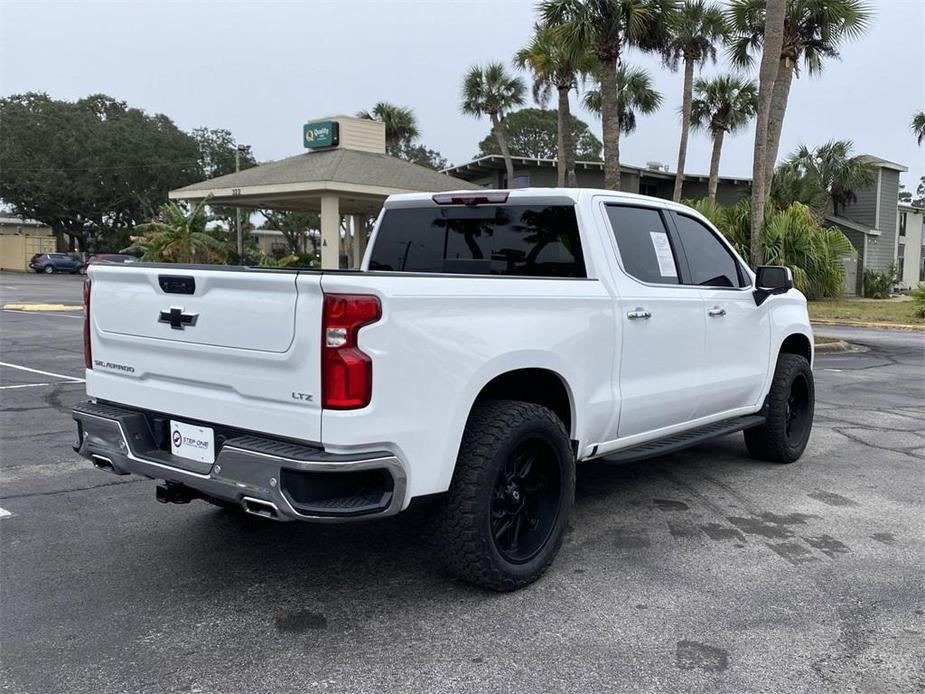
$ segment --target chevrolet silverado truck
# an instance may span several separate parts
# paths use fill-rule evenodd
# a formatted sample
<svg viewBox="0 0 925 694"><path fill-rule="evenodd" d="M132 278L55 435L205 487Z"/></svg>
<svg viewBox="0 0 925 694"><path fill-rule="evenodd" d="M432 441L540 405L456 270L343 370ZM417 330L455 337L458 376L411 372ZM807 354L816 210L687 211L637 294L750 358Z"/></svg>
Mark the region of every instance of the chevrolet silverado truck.
<svg viewBox="0 0 925 694"><path fill-rule="evenodd" d="M755 274L707 220L689 207L645 196L585 189L521 189L397 195L386 200L359 271L155 264L92 264L84 290L87 401L72 409L78 432L75 450L103 471L158 479L157 500L182 503L200 499L278 521L333 522L391 516L426 498L432 503L434 555L459 579L494 590L515 590L535 580L549 567L563 540L573 503L576 463L603 458L615 463L653 457L741 430L751 457L787 464L800 458L810 435L814 409L813 340L805 302L786 267L760 267Z"/></svg>

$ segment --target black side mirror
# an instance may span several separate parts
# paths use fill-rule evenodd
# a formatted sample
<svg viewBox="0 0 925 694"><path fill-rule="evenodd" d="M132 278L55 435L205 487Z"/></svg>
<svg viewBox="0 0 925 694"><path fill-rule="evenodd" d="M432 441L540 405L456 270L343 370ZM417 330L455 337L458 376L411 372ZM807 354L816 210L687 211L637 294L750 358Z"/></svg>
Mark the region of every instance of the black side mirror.
<svg viewBox="0 0 925 694"><path fill-rule="evenodd" d="M784 294L793 288L793 279L791 270L784 266L761 266L757 269L756 278L756 288L753 293L756 305L760 306L768 297L777 294Z"/></svg>

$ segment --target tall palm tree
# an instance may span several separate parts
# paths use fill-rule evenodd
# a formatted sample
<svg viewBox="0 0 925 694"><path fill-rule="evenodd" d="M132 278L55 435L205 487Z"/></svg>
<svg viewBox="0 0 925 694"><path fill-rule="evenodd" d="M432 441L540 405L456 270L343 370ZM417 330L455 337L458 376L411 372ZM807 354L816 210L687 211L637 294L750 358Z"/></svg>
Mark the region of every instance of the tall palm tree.
<svg viewBox="0 0 925 694"><path fill-rule="evenodd" d="M654 112L662 105L663 96L653 88L651 75L643 69L633 67L622 62L616 72L618 118L622 135L628 135L636 129L636 113L649 114ZM589 110L600 114L602 103L601 93L599 89L586 91L584 98L584 105Z"/></svg>
<svg viewBox="0 0 925 694"><path fill-rule="evenodd" d="M143 260L159 262L196 263L222 262L223 258L223 245L221 241L209 234L206 227L212 218L206 213L208 198L194 205L188 212L178 203L171 201L162 206L156 220L134 227L142 235L134 238L133 248L143 251Z"/></svg>
<svg viewBox="0 0 925 694"><path fill-rule="evenodd" d="M804 178L820 192L820 206L816 211L820 216L827 212L830 203L834 213L838 214L847 204L856 200L856 191L872 184L876 177L876 167L859 157L852 156L853 143L849 140L833 140L814 149L801 145L787 161L785 166Z"/></svg>
<svg viewBox="0 0 925 694"><path fill-rule="evenodd" d="M917 143L920 147L925 137L925 110L914 114L911 125L913 132L917 139Z"/></svg>
<svg viewBox="0 0 925 694"><path fill-rule="evenodd" d="M545 22L558 28L568 49L576 53L588 53L594 58L601 82L601 110L605 167L605 187L616 190L620 188L619 150L621 129L618 110L616 75L622 53L628 45L634 45L644 50L653 51L662 48L661 42L667 33L666 20L676 5L675 0L544 0L540 6L540 12Z"/></svg>
<svg viewBox="0 0 925 694"><path fill-rule="evenodd" d="M871 7L866 0L789 0L787 4L782 44L769 117L765 178L770 180L779 150L781 132L793 78L799 75L801 62L811 76L821 73L826 58L838 58L840 49L845 42L861 37L867 30L872 16ZM764 44L765 0L732 0L727 13L730 30L729 58L733 64L742 67L750 67L754 62L754 52Z"/></svg>
<svg viewBox="0 0 925 694"><path fill-rule="evenodd" d="M768 157L768 127L774 90L778 72L779 57L782 49L787 0L767 0L763 31L763 42L759 72L759 88L753 156L753 165L752 188L750 198L750 231L749 244L752 267L756 269L763 264L764 256L762 237L767 199L767 194L770 188L770 177L765 163Z"/></svg>
<svg viewBox="0 0 925 694"><path fill-rule="evenodd" d="M711 80L699 79L694 83L694 97L691 108L691 124L696 129L709 131L713 139L713 144L708 185L708 198L715 201L717 189L721 152L725 135L742 127L754 116L757 103L757 85L752 81L738 78L731 75L722 75Z"/></svg>
<svg viewBox="0 0 925 694"><path fill-rule="evenodd" d="M504 133L501 127L505 114L515 107L524 104L525 85L519 78L509 75L500 62L493 62L483 66L472 66L464 78L462 98L462 112L477 117L488 114L491 124L493 133L504 156L508 187L512 186L514 175L513 164Z"/></svg>
<svg viewBox="0 0 925 694"><path fill-rule="evenodd" d="M685 0L678 10L672 15L670 24L671 32L670 40L665 49L666 62L675 69L682 61L684 69L681 128L676 178L673 193L673 201L680 201L681 197L691 117L691 107L695 66L716 58L717 44L724 40L726 31L724 13L718 5L702 0Z"/></svg>
<svg viewBox="0 0 925 694"><path fill-rule="evenodd" d="M558 186L576 186L575 161L575 149L570 129L570 113L569 92L576 86L579 77L591 69L591 60L586 53L574 53L566 49L559 31L546 24L538 24L529 43L515 54L514 61L520 68L532 70L534 76L533 95L538 104L545 106L553 89L557 91L558 138L557 159Z"/></svg>
<svg viewBox="0 0 925 694"><path fill-rule="evenodd" d="M357 117L381 122L385 125L386 137L386 152L393 156L398 156L403 149L419 136L419 132L414 114L411 108L399 106L388 102L377 102L371 111L361 111L357 113Z"/></svg>

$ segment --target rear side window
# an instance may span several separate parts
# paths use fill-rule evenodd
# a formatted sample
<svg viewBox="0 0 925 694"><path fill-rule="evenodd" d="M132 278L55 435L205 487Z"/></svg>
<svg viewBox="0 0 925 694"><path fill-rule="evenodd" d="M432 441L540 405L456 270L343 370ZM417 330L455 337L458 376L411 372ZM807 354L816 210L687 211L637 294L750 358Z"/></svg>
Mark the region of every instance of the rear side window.
<svg viewBox="0 0 925 694"><path fill-rule="evenodd" d="M660 213L656 210L648 208L611 205L606 208L610 224L618 246L624 269L628 274L644 282L663 284L679 284L678 266L668 233Z"/></svg>
<svg viewBox="0 0 925 694"><path fill-rule="evenodd" d="M511 205L506 206L399 208L386 210L379 228L369 265L369 270L537 277L582 277L586 275L574 206L558 205L551 206Z"/></svg>
<svg viewBox="0 0 925 694"><path fill-rule="evenodd" d="M684 215L676 214L675 221L677 229L691 273L691 284L716 287L736 288L744 286L743 277L739 264L728 250L705 225L693 218Z"/></svg>

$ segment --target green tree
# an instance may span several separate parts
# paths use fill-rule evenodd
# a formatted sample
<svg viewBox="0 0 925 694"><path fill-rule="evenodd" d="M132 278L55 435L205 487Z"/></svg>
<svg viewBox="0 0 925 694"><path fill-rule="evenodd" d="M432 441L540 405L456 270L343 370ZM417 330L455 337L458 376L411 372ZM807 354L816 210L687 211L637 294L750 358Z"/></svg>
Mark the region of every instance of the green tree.
<svg viewBox="0 0 925 694"><path fill-rule="evenodd" d="M18 216L34 218L49 225L57 235L67 237L70 247L87 250L89 236L96 237L99 247L116 247L134 225L153 216L169 191L202 179L197 142L162 114L151 115L101 93L73 102L52 99L46 94L33 92L0 99L0 171L0 196Z"/></svg>
<svg viewBox="0 0 925 694"><path fill-rule="evenodd" d="M505 140L512 156L539 159L555 159L558 151L558 115L555 111L532 108L526 108L511 112L506 117L501 126ZM590 130L586 123L571 114L569 120L570 138L574 144L577 158L583 161L600 161L602 143ZM501 153L497 138L491 132L479 144L479 156L496 155Z"/></svg>
<svg viewBox="0 0 925 694"><path fill-rule="evenodd" d="M300 254L308 252L315 254L318 250L315 245L318 236L310 234L311 231L317 231L320 235L320 216L316 213L263 209L259 211L265 220L260 229L277 230L281 232L290 254ZM307 248L310 243L312 248Z"/></svg>
<svg viewBox="0 0 925 694"><path fill-rule="evenodd" d="M193 130L192 135L199 149L199 164L203 179L210 179L233 173L238 166L241 171L258 165L250 146L240 145L229 130L201 127ZM214 219L220 220L227 229L234 231L237 208L224 206L211 206L211 214ZM242 214L242 227L245 232L251 228L249 211Z"/></svg>
<svg viewBox="0 0 925 694"><path fill-rule="evenodd" d="M207 225L212 220L207 211L207 199L190 208L172 201L166 203L161 207L155 220L135 226L135 231L142 235L136 237L136 248L143 251L142 260L156 262L189 263L219 263L225 260L225 244L207 230Z"/></svg>
<svg viewBox="0 0 925 694"><path fill-rule="evenodd" d="M684 175L689 134L694 83L694 69L708 60L715 62L717 47L725 38L725 18L722 10L718 5L702 0L685 0L678 10L672 14L669 24L671 34L664 53L666 62L674 69L682 62L684 72L682 98L681 127L676 178L673 193L673 201L680 201Z"/></svg>
<svg viewBox="0 0 925 694"><path fill-rule="evenodd" d="M399 158L415 164L439 171L450 167L452 165L448 161L439 151L432 149L420 144L406 144L402 148L399 154Z"/></svg>
<svg viewBox="0 0 925 694"><path fill-rule="evenodd" d="M511 186L514 176L513 165L510 152L501 126L507 113L524 102L525 85L519 78L509 75L500 62L493 62L483 66L474 66L469 69L463 81L462 99L462 112L477 117L487 115L491 123L492 133L496 138L505 163L507 178L507 186Z"/></svg>
<svg viewBox="0 0 925 694"><path fill-rule="evenodd" d="M648 114L654 113L661 106L663 99L662 95L653 88L651 76L647 71L623 63L617 68L616 76L617 97L616 101L621 133L628 135L636 129L637 121L637 113ZM591 89L586 92L584 98L584 104L590 111L600 114L602 105L600 89Z"/></svg>
<svg viewBox="0 0 925 694"><path fill-rule="evenodd" d="M782 40L768 121L767 148L764 177L770 180L779 150L780 138L793 77L799 75L802 64L811 76L819 74L823 70L825 58L838 58L843 44L863 36L871 21L871 6L864 0L787 0ZM750 67L754 62L754 53L764 45L765 0L732 0L727 15L730 31L729 57L735 66Z"/></svg>
<svg viewBox="0 0 925 694"><path fill-rule="evenodd" d="M817 215L822 216L828 211L830 204L835 215L844 210L845 205L856 200L856 190L872 185L876 177L876 168L861 158L852 155L853 143L849 140L833 140L812 150L802 144L783 166L806 179L807 183L818 192L819 205L816 209Z"/></svg>
<svg viewBox="0 0 925 694"><path fill-rule="evenodd" d="M576 88L579 77L591 69L592 64L588 54L568 51L562 40L561 32L546 24L537 24L534 29L534 34L529 43L515 54L514 62L522 68L531 70L534 76L533 95L538 104L544 106L548 103L550 92L555 89L558 97L557 104L557 160L558 186L574 187L577 182L575 171L576 152L570 125L571 121L569 94L572 89Z"/></svg>
<svg viewBox="0 0 925 694"><path fill-rule="evenodd" d="M545 0L539 7L544 22L558 28L566 48L576 54L590 54L596 64L595 68L600 79L601 109L605 171L605 187L616 190L620 189L620 139L621 129L617 99L617 71L623 50L632 44L643 50L662 50L667 32L667 20L676 5L672 0Z"/></svg>
<svg viewBox="0 0 925 694"><path fill-rule="evenodd" d="M708 198L715 201L718 182L720 158L725 135L743 127L754 116L757 103L757 86L753 81L741 79L730 75L723 75L710 80L698 79L694 85L694 97L692 101L690 114L691 124L695 129L709 131L713 140L713 144L708 185Z"/></svg>
<svg viewBox="0 0 925 694"><path fill-rule="evenodd" d="M925 111L921 111L913 115L911 123L911 128L917 140L917 143L920 147L925 137Z"/></svg>
<svg viewBox="0 0 925 694"><path fill-rule="evenodd" d="M409 146L420 134L412 108L400 106L386 102L377 102L371 111L361 111L357 113L357 117L380 122L385 125L386 137L386 152L392 156L399 156L403 148Z"/></svg>

